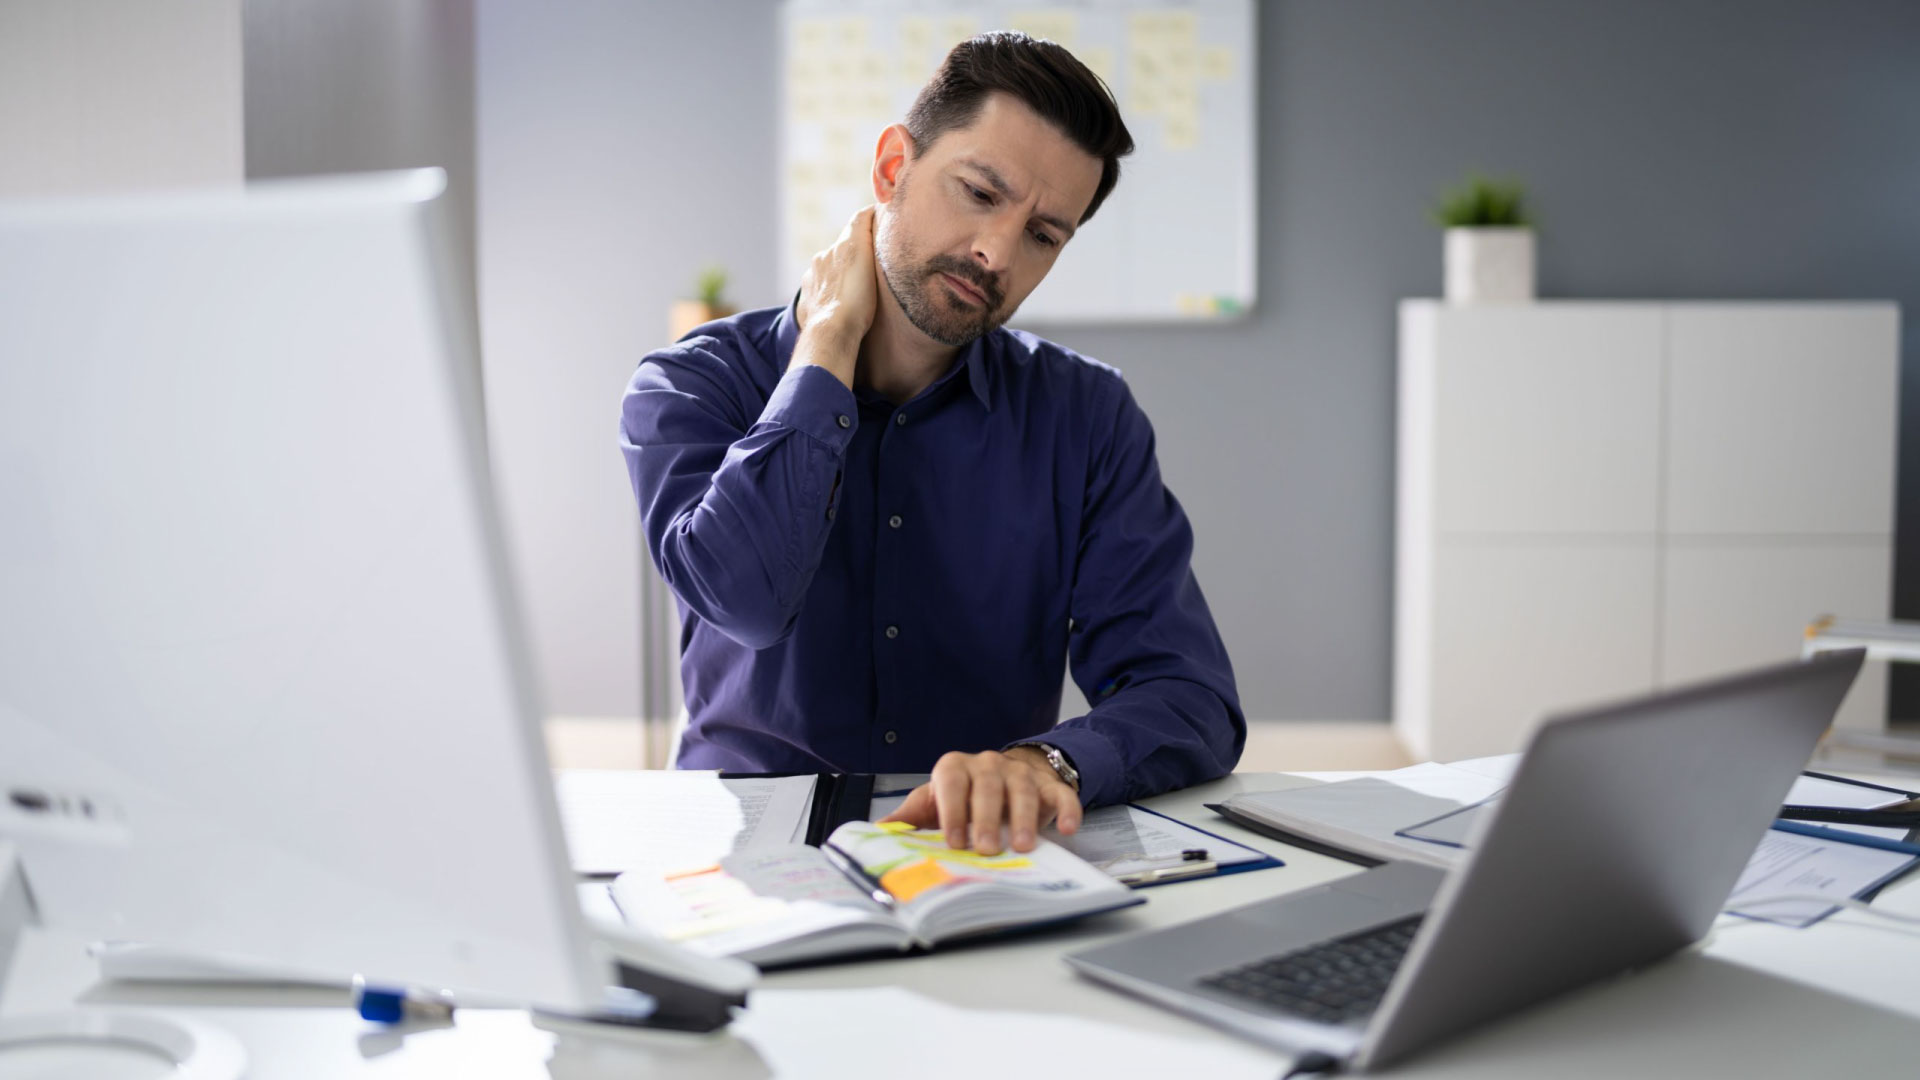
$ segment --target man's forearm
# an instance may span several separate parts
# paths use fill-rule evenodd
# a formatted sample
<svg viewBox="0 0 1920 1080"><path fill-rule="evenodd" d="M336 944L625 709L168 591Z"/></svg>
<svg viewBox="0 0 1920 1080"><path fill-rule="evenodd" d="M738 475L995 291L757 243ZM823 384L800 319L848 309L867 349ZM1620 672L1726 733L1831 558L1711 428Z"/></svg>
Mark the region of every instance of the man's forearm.
<svg viewBox="0 0 1920 1080"><path fill-rule="evenodd" d="M1206 685L1186 678L1172 677L1136 682L1098 703L1088 714L1062 723L1033 740L1058 745L1073 761L1081 776L1081 796L1088 806L1108 805L1142 798L1216 779L1232 771L1245 744L1245 720L1237 705Z"/></svg>
<svg viewBox="0 0 1920 1080"><path fill-rule="evenodd" d="M724 634L753 649L765 648L785 638L801 606L829 534L846 447L856 427L857 414L850 392L820 365L796 365L778 383L757 418L744 433L720 411L689 393L679 358L663 354L645 364L625 409L628 457L648 543L660 573L682 602Z"/></svg>

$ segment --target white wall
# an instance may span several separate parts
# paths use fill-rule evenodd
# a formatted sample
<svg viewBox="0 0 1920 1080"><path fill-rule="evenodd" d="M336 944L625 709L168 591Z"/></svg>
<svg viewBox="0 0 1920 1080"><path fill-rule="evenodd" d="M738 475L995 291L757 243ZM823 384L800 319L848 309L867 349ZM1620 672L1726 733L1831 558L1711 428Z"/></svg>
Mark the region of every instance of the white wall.
<svg viewBox="0 0 1920 1080"><path fill-rule="evenodd" d="M0 197L237 182L242 178L242 42L239 0L0 0Z"/></svg>
<svg viewBox="0 0 1920 1080"><path fill-rule="evenodd" d="M753 307L782 302L771 280L776 126L773 11L771 4L528 4L515 0L480 0L477 10L478 61L479 285L493 458L554 715L636 717L640 712L638 591L645 553L617 439L620 392L645 352L667 342L667 306L690 290L698 268L717 261L733 269L735 301Z"/></svg>

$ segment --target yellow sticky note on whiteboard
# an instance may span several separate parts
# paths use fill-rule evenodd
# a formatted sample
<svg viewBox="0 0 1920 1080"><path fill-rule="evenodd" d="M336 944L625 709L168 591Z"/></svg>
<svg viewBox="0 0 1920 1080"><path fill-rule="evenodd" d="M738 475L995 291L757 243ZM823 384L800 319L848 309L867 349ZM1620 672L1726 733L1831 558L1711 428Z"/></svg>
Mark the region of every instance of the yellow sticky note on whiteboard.
<svg viewBox="0 0 1920 1080"><path fill-rule="evenodd" d="M1235 66L1234 53L1230 47L1218 46L1206 48L1201 54L1200 74L1203 78L1211 80L1228 80L1232 78Z"/></svg>

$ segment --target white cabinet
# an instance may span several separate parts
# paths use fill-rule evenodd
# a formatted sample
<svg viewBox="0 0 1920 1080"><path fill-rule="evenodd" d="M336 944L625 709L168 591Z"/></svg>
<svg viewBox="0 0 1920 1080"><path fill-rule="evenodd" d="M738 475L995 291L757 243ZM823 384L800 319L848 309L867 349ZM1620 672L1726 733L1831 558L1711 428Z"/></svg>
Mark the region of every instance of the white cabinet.
<svg viewBox="0 0 1920 1080"><path fill-rule="evenodd" d="M1890 595L1898 368L1896 308L1890 304L1549 303L1456 308L1433 301L1407 301L1401 307L1394 684L1395 726L1414 754L1444 760L1517 749L1541 714L1797 654L1801 629L1815 615L1886 618ZM1843 724L1878 727L1884 719L1884 671L1871 666L1843 708Z"/></svg>

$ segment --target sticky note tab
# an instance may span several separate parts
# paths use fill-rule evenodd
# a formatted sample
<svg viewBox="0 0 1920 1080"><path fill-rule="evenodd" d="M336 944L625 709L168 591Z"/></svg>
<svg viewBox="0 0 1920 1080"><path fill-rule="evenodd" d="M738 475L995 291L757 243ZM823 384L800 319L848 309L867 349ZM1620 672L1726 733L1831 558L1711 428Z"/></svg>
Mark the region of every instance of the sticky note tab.
<svg viewBox="0 0 1920 1080"><path fill-rule="evenodd" d="M1227 80L1232 78L1235 70L1234 51L1229 47L1217 46L1205 49L1201 55L1201 77L1212 80Z"/></svg>
<svg viewBox="0 0 1920 1080"><path fill-rule="evenodd" d="M933 859L922 859L916 862L895 868L882 876L880 882L883 888L901 902L910 902L917 896L925 891L955 879L953 874Z"/></svg>
<svg viewBox="0 0 1920 1080"><path fill-rule="evenodd" d="M899 834L914 831L916 827L907 821L887 821L879 823L875 826L883 832Z"/></svg>

